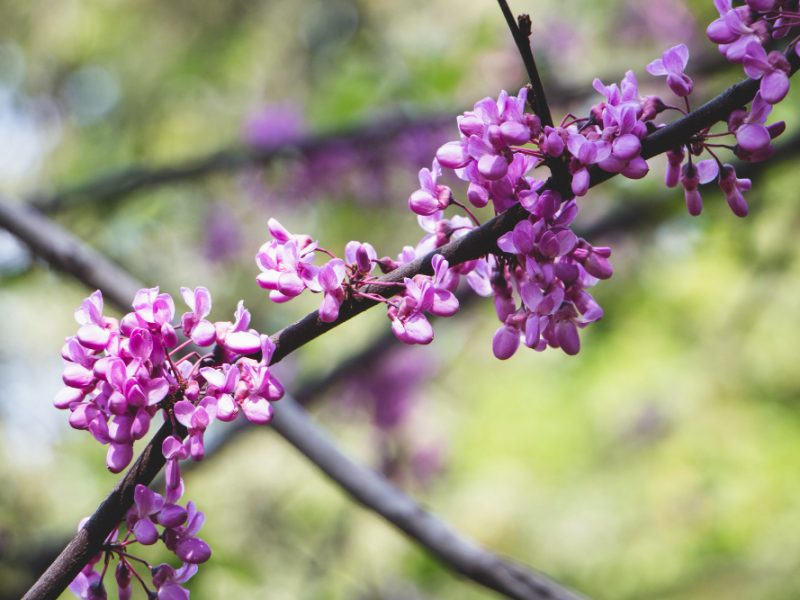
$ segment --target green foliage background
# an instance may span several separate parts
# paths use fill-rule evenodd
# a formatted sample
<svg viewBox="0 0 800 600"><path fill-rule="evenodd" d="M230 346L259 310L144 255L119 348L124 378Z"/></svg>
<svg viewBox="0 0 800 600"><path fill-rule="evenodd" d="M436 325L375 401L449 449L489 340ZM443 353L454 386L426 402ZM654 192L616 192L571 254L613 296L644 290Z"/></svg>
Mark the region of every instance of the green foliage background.
<svg viewBox="0 0 800 600"><path fill-rule="evenodd" d="M490 339L497 325L488 300L437 326L437 339L424 356L437 356L438 371L420 386L408 433L443 447L446 468L428 487L408 485L427 507L485 546L528 563L592 597L615 599L793 599L800 596L800 382L797 338L800 333L800 204L797 160L789 151L755 178L749 219L736 219L712 190L701 218L686 217L680 192L661 189L662 160L650 160L654 175L644 182L612 182L583 199L584 224L615 208L644 212L655 204L663 214L656 226L623 231L601 240L614 247L615 277L595 288L607 317L584 333L579 357L521 351L507 363L492 359ZM0 80L18 96L50 98L61 110L59 141L38 165L3 182L3 190L24 199L38 190L57 190L131 163L165 164L239 143L245 116L267 102L294 105L315 131L330 131L387 115L451 112L454 116L480 97L518 88L525 78L499 11L493 2L343 0L287 1L7 0L0 2ZM374 516L358 508L267 428L250 432L188 476L188 490L208 516L203 532L215 555L192 582L192 598L490 598L490 594L458 579ZM239 175L223 173L191 184L159 188L116 202L77 206L57 214L59 222L154 286L176 293L180 285L208 285L215 298L214 318L225 319L241 296L254 313L255 326L271 332L315 307L317 297L271 306L254 282L253 254L265 238L269 215L337 250L349 239L369 240L385 255L420 237L405 201L417 178L400 157L384 180L385 199L367 204L332 182L310 202L291 197L254 199ZM102 470L104 451L86 436L70 430L50 402L59 384L59 346L76 328L70 317L87 290L37 263L3 272L0 305L0 596L13 599L31 578L36 556L71 533L117 480ZM588 88L594 76L615 81L633 67L647 92L668 94L643 68L665 48L685 40L708 67L695 95L706 99L742 76L721 65L702 32L715 13L711 2L562 2L515 2L515 10L533 12L536 48L548 85ZM283 371L287 388L333 366L388 325L376 310L326 335L298 353ZM335 388L317 404L316 417L354 457L375 465L375 435L363 412L336 401L343 391ZM233 260L222 264L202 258L208 212L221 206L239 221L241 247ZM638 17L666 4L684 37L673 38L663 23ZM798 94L795 89L774 116L788 120L790 135L798 123ZM261 174L266 189L291 167L277 162ZM99 85L75 88L86 68L103 73ZM97 97L112 99L106 111L86 117ZM592 99L556 108L584 112Z"/></svg>

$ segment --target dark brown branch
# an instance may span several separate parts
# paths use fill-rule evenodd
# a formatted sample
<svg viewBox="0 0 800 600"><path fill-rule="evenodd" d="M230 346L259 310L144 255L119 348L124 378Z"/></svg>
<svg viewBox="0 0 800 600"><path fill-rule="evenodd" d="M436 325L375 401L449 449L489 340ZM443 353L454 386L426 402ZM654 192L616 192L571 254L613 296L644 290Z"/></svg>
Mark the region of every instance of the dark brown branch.
<svg viewBox="0 0 800 600"><path fill-rule="evenodd" d="M65 588L88 558L97 551L104 538L119 521L124 513L122 499L130 498L136 480L130 478L132 470L102 506L102 518L94 516L28 593L26 599L53 598ZM733 86L692 113L650 135L643 143L642 156L649 158L685 142L701 130L727 118L731 111L748 103L755 96L759 83L748 79ZM527 212L518 205L458 239L415 261L401 267L382 278L383 282L396 282L419 273L431 273L431 257L439 252L453 265L477 258L496 249L496 241L499 236L513 228L516 223L527 217ZM320 322L317 311L271 336L277 347L273 361L277 362L296 349L374 305L372 300L351 301L342 306L339 319L333 323ZM164 461L160 452L152 452L152 441L134 467L143 476L156 472ZM595 170L592 177L592 187L610 178L614 175ZM367 291L379 295L390 294L390 286L377 285ZM794 73L800 60L792 51L788 56ZM53 258L58 261L62 256L55 254ZM552 189L551 179L546 185ZM66 269L70 265L57 265ZM11 231L22 237L18 231Z"/></svg>
<svg viewBox="0 0 800 600"><path fill-rule="evenodd" d="M132 504L136 484L148 485L166 462L160 449L165 438L172 433L172 428L165 425L156 434L116 487L94 512L88 521L61 552L56 560L25 595L22 600L57 598L93 555L98 552L110 532L121 520L125 513Z"/></svg>
<svg viewBox="0 0 800 600"><path fill-rule="evenodd" d="M287 422L277 419L276 430L296 446L298 431L309 438L305 446L299 447L304 453L326 462L319 467L363 504L378 513L419 542L450 567L480 584L502 592L509 597L571 600L578 597L538 574L514 563L507 562L459 536L404 495L394 496L398 490L375 473L362 469L348 476L347 469L352 465L319 434L314 435L310 421L304 423L296 418ZM99 549L110 531L120 521L132 502L136 484L149 484L165 463L160 450L164 438L171 433L171 426L163 425L117 486L24 597L24 600L57 598L79 571ZM53 264L93 287L96 279L88 280L86 269L73 270L75 263L69 258L74 254L55 251L47 246L48 238L58 246L68 239L70 248L78 250L81 255L92 254L78 240L32 209L0 203L0 215L10 215L14 217L0 220L2 224L28 244L34 252L46 255ZM111 303L124 310L133 294L118 302L128 286L135 290L142 286L115 265L108 263L104 265L103 292ZM330 381L325 377L318 385L309 387L308 394ZM354 369L357 363L356 358L343 368ZM321 450L322 456L314 455Z"/></svg>
<svg viewBox="0 0 800 600"><path fill-rule="evenodd" d="M555 126L546 97L543 84L539 74L530 44L531 29L532 25L530 16L526 14L520 15L516 20L506 0L497 0L519 52L529 78L533 99L530 103L536 115L541 119L542 125Z"/></svg>
<svg viewBox="0 0 800 600"><path fill-rule="evenodd" d="M108 290L107 299L119 306L129 306L136 292L141 286L122 269L35 210L24 205L0 198L0 226L14 234L29 247L32 252L53 267L71 274L91 288L96 289Z"/></svg>
<svg viewBox="0 0 800 600"><path fill-rule="evenodd" d="M284 398L276 407L272 425L279 433L356 501L384 518L389 524L400 529L449 567L468 578L508 597L520 600L576 600L581 597L528 568L488 552L470 540L465 539L377 473L353 462L338 449L313 423L302 408L290 398Z"/></svg>

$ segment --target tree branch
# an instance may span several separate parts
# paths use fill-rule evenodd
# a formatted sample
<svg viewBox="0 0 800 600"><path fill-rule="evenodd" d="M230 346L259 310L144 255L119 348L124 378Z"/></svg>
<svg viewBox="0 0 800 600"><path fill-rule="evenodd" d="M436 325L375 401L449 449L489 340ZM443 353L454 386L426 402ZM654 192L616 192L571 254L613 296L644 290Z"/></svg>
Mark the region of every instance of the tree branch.
<svg viewBox="0 0 800 600"><path fill-rule="evenodd" d="M29 592L24 599L53 598L72 580L79 570L98 549L107 535L122 517L130 501L135 482L149 482L164 462L161 453L153 450L155 440L150 443L120 484ZM648 158L684 143L701 130L727 118L731 111L749 102L754 97L759 85L758 81L747 79L733 86L692 113L648 136L642 145L642 156ZM460 238L382 277L381 282L396 282L419 273L431 274L431 258L439 252L453 265L477 258L496 249L496 239L529 214L521 206L517 205ZM333 323L321 323L316 311L271 336L277 347L272 362L274 364L296 349L374 305L374 300L349 300L341 307L339 319ZM6 216L21 213L6 205L0 212L0 224L18 223ZM610 178L614 175L595 169L592 174L592 187ZM391 286L377 285L367 288L367 292L380 295L391 295ZM33 231L29 227L21 230L8 229L37 250L27 239ZM800 60L792 51L788 56L793 73L797 70ZM71 270L68 262L56 265L78 276L82 275ZM57 253L50 253L53 261L59 261L64 257ZM552 177L545 186L553 189ZM156 435L156 439L165 434L163 429ZM40 245L38 250L47 250Z"/></svg>
<svg viewBox="0 0 800 600"><path fill-rule="evenodd" d="M352 463L321 434L315 431L311 420L305 419L301 408L295 403L296 410L279 408L279 402L276 406L275 430L313 460L320 460L319 468L368 508L378 513L429 550L446 565L476 582L514 598L573 600L580 598L542 576L517 564L505 561L458 535L378 475ZM171 425L164 424L121 481L23 598L23 600L55 599L101 546L109 532L122 518L133 501L133 493L136 483L149 484L165 463L160 449L164 439L171 433ZM0 224L29 244L35 253L42 252L56 265L86 284L85 270L73 271L74 262L68 260L71 255L46 248L48 239L77 248L85 255L90 251L78 240L32 209L0 202ZM108 287L101 289L109 300L124 311L129 300L117 302L125 287L132 284L134 290L143 287L120 268L106 261L103 281ZM311 393L331 380L324 378L303 393ZM344 370L354 369L358 359L345 363ZM309 438L301 446L297 436ZM115 277L126 283L118 286ZM277 418L278 412L289 415Z"/></svg>
<svg viewBox="0 0 800 600"><path fill-rule="evenodd" d="M302 408L290 398L285 398L276 404L272 427L354 499L368 509L380 515L390 524L399 529L434 555L444 564L473 581L511 598L522 600L577 600L581 597L525 567L492 554L470 540L464 538L374 471L354 463L337 448L324 433L317 428Z"/></svg>
<svg viewBox="0 0 800 600"><path fill-rule="evenodd" d="M415 117L401 113L390 118L378 119L347 129L305 136L294 142L278 145L274 148L234 147L189 159L176 164L157 167L135 165L111 172L95 179L49 194L40 192L29 199L30 204L45 212L56 211L86 201L101 201L118 200L147 188L182 182L223 172L233 171L269 163L280 158L305 157L334 148L342 144L375 146L413 129L428 131L436 127L443 126L452 121L452 114L444 114Z"/></svg>

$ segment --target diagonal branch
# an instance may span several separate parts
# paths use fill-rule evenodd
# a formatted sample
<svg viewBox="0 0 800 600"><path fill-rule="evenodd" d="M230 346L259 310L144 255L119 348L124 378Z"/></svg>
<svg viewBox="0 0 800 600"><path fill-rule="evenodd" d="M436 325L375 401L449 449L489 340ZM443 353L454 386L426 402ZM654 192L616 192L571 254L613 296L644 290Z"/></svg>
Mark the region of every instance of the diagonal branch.
<svg viewBox="0 0 800 600"><path fill-rule="evenodd" d="M157 167L135 165L113 171L102 176L53 193L37 193L29 199L31 204L45 212L57 211L84 201L102 201L118 200L147 188L183 182L224 172L233 171L266 164L278 159L302 156L307 157L319 152L332 150L344 144L356 146L374 146L391 140L402 133L416 129L427 131L452 121L452 115L435 114L424 117L415 117L402 114L390 118L378 119L347 129L308 135L295 141L268 148L246 147L234 147L195 157L175 164Z"/></svg>
<svg viewBox="0 0 800 600"><path fill-rule="evenodd" d="M524 64L531 86L533 94L533 102L530 103L536 115L540 118L543 125L553 127L554 123L546 97L542 80L539 74L530 44L530 38L532 25L530 16L526 14L519 15L516 20L506 0L497 0L506 21Z"/></svg>
<svg viewBox="0 0 800 600"><path fill-rule="evenodd" d="M164 460L160 452L154 452L152 441L120 484L27 594L26 599L55 597L74 577L80 568L97 551L106 535L119 522L129 504L137 474L146 477L160 469ZM750 102L758 91L759 81L748 79L733 86L692 113L646 137L642 147L642 155L647 159L688 141L697 132L727 118L731 111ZM419 273L431 274L431 258L440 252L453 266L477 258L496 249L496 239L527 216L527 211L517 205L460 238L380 278L382 282L396 282ZM321 323L316 311L273 335L277 347L272 362L276 362L308 342L375 305L374 300L350 300L341 307L339 319L333 323ZM10 228L14 215L26 210L0 203L0 226L6 227L27 243L20 232ZM591 186L596 185L611 178L612 174L595 169L592 173ZM390 286L378 285L366 289L370 293L380 295L390 294ZM800 65L800 59L792 51L788 55L793 74ZM545 186L553 190L552 177ZM163 436L163 427L156 437ZM51 229L59 229L53 223ZM61 256L53 256L57 261ZM59 266L69 268L68 264Z"/></svg>
<svg viewBox="0 0 800 600"><path fill-rule="evenodd" d="M286 397L276 405L272 426L315 465L360 504L379 514L393 526L401 530L452 569L468 578L508 597L520 600L580 600L579 596L526 567L494 555L456 532L374 471L353 462L321 431L316 427L303 409L291 398Z"/></svg>
<svg viewBox="0 0 800 600"><path fill-rule="evenodd" d="M500 592L511 598L542 600L580 600L578 596L530 569L492 554L454 531L376 473L351 462L310 421L299 406L290 399L277 405L273 428L307 456L323 471L364 506L380 515L428 550L447 566L475 582ZM133 491L137 483L150 484L165 462L159 448L171 429L163 425L117 486L24 597L25 599L56 598L104 541L112 524L117 524L133 501ZM92 277L87 269L75 267L74 255L101 257L54 223L31 208L0 202L0 224L29 244L33 251L92 287L99 281L103 284L102 290L112 303L124 310L128 300L118 301L124 294L141 286L120 268L102 258L102 278ZM307 396L328 383L327 377L301 393ZM342 367L346 373L356 367L360 353Z"/></svg>
<svg viewBox="0 0 800 600"><path fill-rule="evenodd" d="M691 137L706 128L726 119L732 111L750 102L758 91L759 80L745 79L731 87L693 112L649 135L642 143L642 157L648 159L687 142ZM530 214L518 204L457 239L391 272L380 279L381 283L400 282L419 273L432 274L431 259L437 254L443 255L451 265L457 265L497 250L496 240L511 229ZM272 339L277 347L272 361L276 362L306 343L375 305L375 301L365 299L349 300L341 306L338 319L332 323L325 323L319 320L317 310L273 335ZM590 187L594 187L612 178L616 175L593 166ZM392 294L392 287L384 285L369 286L365 291L371 294L385 296ZM793 75L800 66L800 58L792 51L787 53ZM541 190L557 188L552 176Z"/></svg>

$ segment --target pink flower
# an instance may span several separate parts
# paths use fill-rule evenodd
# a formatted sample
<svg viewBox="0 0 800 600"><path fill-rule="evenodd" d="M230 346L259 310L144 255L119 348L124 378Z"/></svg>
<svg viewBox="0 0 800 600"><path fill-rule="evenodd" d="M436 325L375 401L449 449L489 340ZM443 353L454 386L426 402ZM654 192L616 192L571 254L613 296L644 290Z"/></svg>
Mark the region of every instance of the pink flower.
<svg viewBox="0 0 800 600"><path fill-rule="evenodd" d="M773 107L763 99L759 91L753 101L749 112L742 114L742 111L733 111L728 123L730 131L735 133L738 146L746 152L756 154L767 152L770 146L772 136L765 123Z"/></svg>
<svg viewBox="0 0 800 600"><path fill-rule="evenodd" d="M261 272L256 279L259 286L270 291L269 298L275 302L286 302L303 292L314 271L312 265L317 245L308 235L297 235L289 233L276 219L269 219L268 228L274 239L262 245L256 256L256 262Z"/></svg>
<svg viewBox="0 0 800 600"><path fill-rule="evenodd" d="M164 506L164 499L160 495L141 484L137 484L134 493L134 506L127 512L126 521L128 529L132 531L138 542L144 545L152 545L157 541L159 535L153 519Z"/></svg>
<svg viewBox="0 0 800 600"><path fill-rule="evenodd" d="M408 200L408 207L415 213L419 215L431 215L446 208L450 204L451 193L450 188L443 185L437 184L437 180L441 175L441 169L438 161L434 159L431 169L424 168L420 170L419 177L420 189L411 194Z"/></svg>
<svg viewBox="0 0 800 600"><path fill-rule="evenodd" d="M189 501L186 508L187 512L187 517L184 525L165 529L163 536L165 545L179 557L182 561L196 565L205 562L210 558L211 550L207 543L196 536L204 522L204 514L198 510L193 502Z"/></svg>
<svg viewBox="0 0 800 600"><path fill-rule="evenodd" d="M186 582L197 572L198 568L196 564L185 563L180 569L176 570L168 564L161 564L154 568L153 582L157 591L157 600L189 600L190 596L189 591L179 585Z"/></svg>
<svg viewBox="0 0 800 600"><path fill-rule="evenodd" d="M244 306L243 301L239 301L235 314L235 321L232 325L230 322L216 322L216 332L217 342L233 353L245 355L254 353L258 351L260 347L260 339L258 333L254 330L249 328L250 320L250 313Z"/></svg>
<svg viewBox="0 0 800 600"><path fill-rule="evenodd" d="M666 76L668 85L673 92L680 97L688 96L691 92L693 87L693 81L683 72L688 64L689 54L689 50L685 44L680 44L669 49L663 53L662 58L653 61L646 67L649 74L656 76Z"/></svg>
<svg viewBox="0 0 800 600"><path fill-rule="evenodd" d="M377 253L372 245L368 243L363 243L356 241L349 241L345 247L345 259L347 263L354 266L360 274L369 274L374 270L377 260Z"/></svg>
<svg viewBox="0 0 800 600"><path fill-rule="evenodd" d="M210 294L207 288L200 286L193 291L185 287L181 287L181 293L184 300L189 307L191 312L184 313L181 319L184 334L191 337L194 342L200 346L208 346L215 342L216 336L214 325L204 318L210 314L212 303Z"/></svg>
<svg viewBox="0 0 800 600"><path fill-rule="evenodd" d="M207 428L214 419L216 415L216 406L213 397L207 397L197 406L186 400L182 400L177 402L174 407L174 414L177 421L187 428L188 432L188 441L189 452L193 460L201 460L204 455L203 434Z"/></svg>
<svg viewBox="0 0 800 600"><path fill-rule="evenodd" d="M315 292L323 292L323 300L319 310L319 317L322 322L334 322L338 317L339 309L345 298L345 292L342 286L346 275L346 264L340 259L332 259L317 271L316 276L309 283L309 289Z"/></svg>
<svg viewBox="0 0 800 600"><path fill-rule="evenodd" d="M790 66L788 61L783 54L777 51L772 51L768 54L761 44L752 40L746 47L746 52L743 59L743 64L746 75L754 79L761 79L760 88L760 94L764 101L772 105L777 103L784 99L789 90L789 78Z"/></svg>

